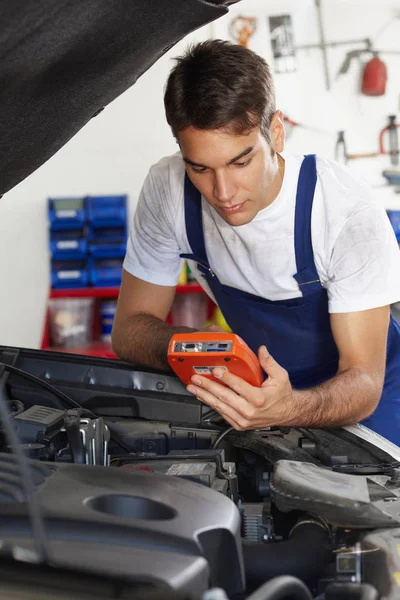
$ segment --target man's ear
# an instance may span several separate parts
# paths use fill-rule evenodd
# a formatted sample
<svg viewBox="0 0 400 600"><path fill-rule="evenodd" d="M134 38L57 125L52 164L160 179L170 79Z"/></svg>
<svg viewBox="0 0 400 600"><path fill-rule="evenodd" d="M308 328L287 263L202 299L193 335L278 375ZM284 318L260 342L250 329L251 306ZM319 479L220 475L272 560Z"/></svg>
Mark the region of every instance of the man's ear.
<svg viewBox="0 0 400 600"><path fill-rule="evenodd" d="M285 143L285 138L284 117L282 111L278 110L274 114L271 121L270 130L270 135L273 149L279 153L283 151Z"/></svg>

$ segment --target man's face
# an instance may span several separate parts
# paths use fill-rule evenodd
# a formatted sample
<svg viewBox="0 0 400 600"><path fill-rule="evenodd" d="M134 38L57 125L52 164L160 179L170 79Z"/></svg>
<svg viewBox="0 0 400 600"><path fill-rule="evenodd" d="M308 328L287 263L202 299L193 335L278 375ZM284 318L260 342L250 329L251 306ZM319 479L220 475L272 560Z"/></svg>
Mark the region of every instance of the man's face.
<svg viewBox="0 0 400 600"><path fill-rule="evenodd" d="M279 192L282 180L282 173L279 168L277 156L272 156L271 148L258 127L245 135L239 135L223 130L201 130L190 127L179 133L179 143L188 174L191 180L207 201L227 223L233 226L243 225L250 222L260 210L269 205L275 198ZM274 144L278 152L282 149L278 142L278 147Z"/></svg>

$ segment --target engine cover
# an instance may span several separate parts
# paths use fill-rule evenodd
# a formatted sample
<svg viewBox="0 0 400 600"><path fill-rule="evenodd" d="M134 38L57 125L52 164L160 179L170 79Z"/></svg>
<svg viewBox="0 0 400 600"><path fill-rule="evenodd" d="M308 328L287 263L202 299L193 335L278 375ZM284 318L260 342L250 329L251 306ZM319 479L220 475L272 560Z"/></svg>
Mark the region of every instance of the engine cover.
<svg viewBox="0 0 400 600"><path fill-rule="evenodd" d="M383 485L379 485L372 477L337 472L321 468L315 465L299 461L279 460L276 464L270 487L275 504L283 512L288 512L292 510L301 510L319 516L340 527L367 529L383 527L400 527L400 490L398 485L387 488Z"/></svg>
<svg viewBox="0 0 400 600"><path fill-rule="evenodd" d="M125 471L115 468L29 461L36 484L36 494L46 521L46 530L51 541L50 545L55 563L64 567L79 567L95 573L107 571L111 575L147 582L201 595L210 586L224 588L229 595L244 591L244 571L240 535L240 516L237 507L225 496L200 484L178 478L140 471ZM31 547L31 530L25 503L7 503L4 499L0 507L0 535L3 541ZM0 454L0 483L11 471L18 476L18 469L13 456Z"/></svg>

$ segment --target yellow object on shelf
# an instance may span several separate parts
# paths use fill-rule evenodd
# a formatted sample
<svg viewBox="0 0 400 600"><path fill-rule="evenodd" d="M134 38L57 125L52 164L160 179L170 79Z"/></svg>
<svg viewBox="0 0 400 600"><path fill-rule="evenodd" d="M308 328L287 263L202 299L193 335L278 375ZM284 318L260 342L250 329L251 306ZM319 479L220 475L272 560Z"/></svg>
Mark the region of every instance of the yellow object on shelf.
<svg viewBox="0 0 400 600"><path fill-rule="evenodd" d="M187 270L186 260L181 271L178 282L179 285L184 285L188 283Z"/></svg>
<svg viewBox="0 0 400 600"><path fill-rule="evenodd" d="M216 308L213 316L213 320L216 324L227 332L232 332L232 331L225 319L221 311L217 306Z"/></svg>
<svg viewBox="0 0 400 600"><path fill-rule="evenodd" d="M219 326L220 328L229 333L232 333L232 330L227 323L221 311L218 307L216 307L214 312L212 318L205 323L203 327L207 327L210 325L214 324Z"/></svg>

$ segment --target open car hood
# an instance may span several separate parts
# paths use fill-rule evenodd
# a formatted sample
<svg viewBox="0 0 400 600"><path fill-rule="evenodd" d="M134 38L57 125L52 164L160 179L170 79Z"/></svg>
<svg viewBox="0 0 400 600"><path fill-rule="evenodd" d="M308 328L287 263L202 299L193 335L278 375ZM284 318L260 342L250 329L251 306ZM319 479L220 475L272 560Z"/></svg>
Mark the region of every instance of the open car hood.
<svg viewBox="0 0 400 600"><path fill-rule="evenodd" d="M0 195L4 194L34 171L53 155L93 117L118 96L128 89L158 58L189 33L225 14L229 5L239 0L120 0L112 2L108 0L25 0L21 2L3 0L0 4L1 35L0 42Z"/></svg>
<svg viewBox="0 0 400 600"><path fill-rule="evenodd" d="M182 382L171 373L163 373L115 360L0 346L0 399L8 405L10 430L19 433L16 442L5 430L3 417L0 435L0 596L6 598L32 600L40 595L41 600L134 598L138 600L203 600L217 597L209 588L219 588L218 597L248 599L301 598L399 600L400 476L399 449L364 427L314 429L270 427L257 431L232 431L219 415L189 394ZM23 478L13 450L18 449L27 456ZM33 498L36 506L36 530L32 536ZM301 595L287 590L288 583L304 590ZM28 494L25 484L31 478L31 490ZM287 588L277 595L278 584ZM43 560L39 569L33 561Z"/></svg>

